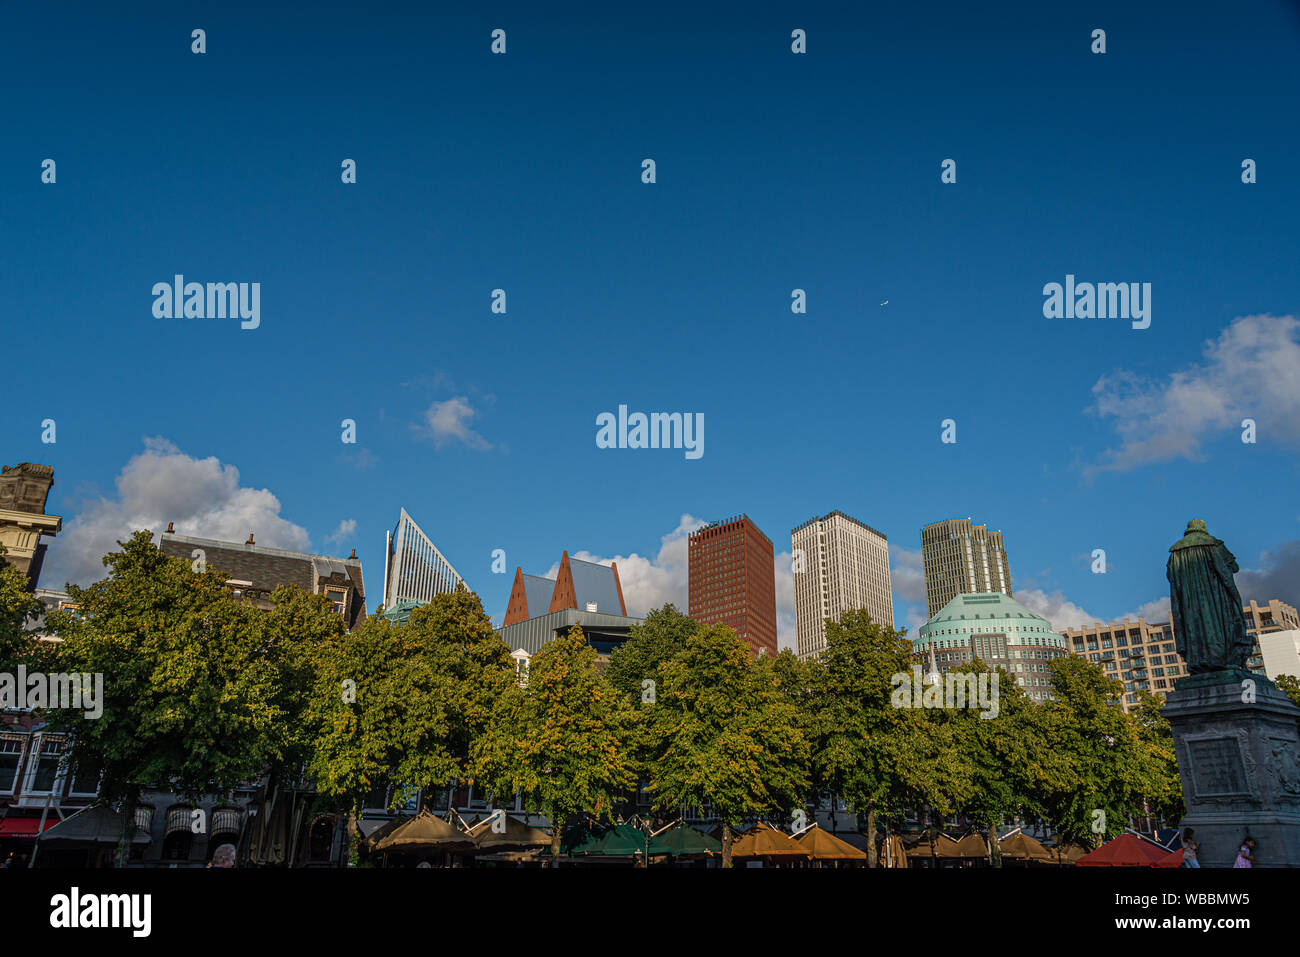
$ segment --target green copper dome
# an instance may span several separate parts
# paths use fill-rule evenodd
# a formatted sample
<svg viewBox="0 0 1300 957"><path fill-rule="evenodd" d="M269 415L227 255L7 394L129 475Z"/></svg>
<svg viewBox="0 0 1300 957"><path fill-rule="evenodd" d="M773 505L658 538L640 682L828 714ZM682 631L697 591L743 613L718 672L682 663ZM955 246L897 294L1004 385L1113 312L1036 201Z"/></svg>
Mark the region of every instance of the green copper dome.
<svg viewBox="0 0 1300 957"><path fill-rule="evenodd" d="M973 635L996 634L1005 635L1007 645L1047 645L1064 648L1065 640L1047 620L1029 610L1009 596L999 592L959 594L950 601L924 625L919 628L913 644L920 649L928 648L932 642L938 647L955 647L965 645Z"/></svg>

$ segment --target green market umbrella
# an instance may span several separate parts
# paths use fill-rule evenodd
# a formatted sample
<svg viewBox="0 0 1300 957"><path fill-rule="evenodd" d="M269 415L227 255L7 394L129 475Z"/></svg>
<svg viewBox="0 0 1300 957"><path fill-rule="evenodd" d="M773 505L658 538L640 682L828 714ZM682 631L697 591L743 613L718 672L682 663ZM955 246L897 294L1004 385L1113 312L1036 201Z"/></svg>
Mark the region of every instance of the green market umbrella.
<svg viewBox="0 0 1300 957"><path fill-rule="evenodd" d="M672 854L671 849L655 838L651 837L641 830L629 824L621 824L607 829L595 841L581 845L570 852L574 856L628 857L638 854L653 856Z"/></svg>
<svg viewBox="0 0 1300 957"><path fill-rule="evenodd" d="M658 834L655 839L666 848L676 857L702 857L720 853L722 846L720 841L682 822L678 822L669 829Z"/></svg>

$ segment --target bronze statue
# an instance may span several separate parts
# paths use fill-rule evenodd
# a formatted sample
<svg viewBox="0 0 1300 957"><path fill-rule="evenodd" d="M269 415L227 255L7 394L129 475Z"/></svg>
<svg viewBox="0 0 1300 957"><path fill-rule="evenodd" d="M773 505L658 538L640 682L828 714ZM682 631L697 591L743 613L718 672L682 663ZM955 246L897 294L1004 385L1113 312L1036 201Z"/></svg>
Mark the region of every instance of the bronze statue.
<svg viewBox="0 0 1300 957"><path fill-rule="evenodd" d="M1210 535L1203 520L1193 519L1188 523L1184 537L1171 546L1166 575L1170 583L1171 614L1177 649L1186 662L1190 674L1245 668L1253 647L1253 641L1246 635L1242 601L1233 576L1239 570L1237 562L1222 541Z"/></svg>

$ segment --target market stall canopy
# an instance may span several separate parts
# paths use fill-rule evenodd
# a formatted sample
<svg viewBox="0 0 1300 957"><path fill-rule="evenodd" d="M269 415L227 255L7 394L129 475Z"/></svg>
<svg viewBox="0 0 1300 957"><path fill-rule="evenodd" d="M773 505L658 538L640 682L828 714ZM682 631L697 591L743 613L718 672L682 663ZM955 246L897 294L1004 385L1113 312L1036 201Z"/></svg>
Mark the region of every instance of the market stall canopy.
<svg viewBox="0 0 1300 957"><path fill-rule="evenodd" d="M710 856L721 852L721 841L683 822L680 822L657 835L657 840L675 856L680 858Z"/></svg>
<svg viewBox="0 0 1300 957"><path fill-rule="evenodd" d="M804 831L795 841L811 854L813 860L830 861L840 861L849 860L866 862L868 854L815 825Z"/></svg>
<svg viewBox="0 0 1300 957"><path fill-rule="evenodd" d="M1086 867L1150 867L1167 858L1169 852L1152 842L1147 841L1133 834L1125 833L1080 858L1075 866Z"/></svg>
<svg viewBox="0 0 1300 957"><path fill-rule="evenodd" d="M759 857L809 860L810 852L794 840L782 832L765 823L760 822L733 844L732 858Z"/></svg>
<svg viewBox="0 0 1300 957"><path fill-rule="evenodd" d="M1184 866L1184 855L1181 846L1179 849L1168 853L1166 857L1156 862L1153 866L1157 868L1180 868Z"/></svg>
<svg viewBox="0 0 1300 957"><path fill-rule="evenodd" d="M424 809L413 818L395 828L375 845L377 851L388 853L411 853L426 851L460 852L474 850L476 845L468 836Z"/></svg>
<svg viewBox="0 0 1300 957"><path fill-rule="evenodd" d="M933 848L935 857L942 859L956 859L962 856L957 850L958 842L945 834L941 833L935 838ZM921 858L929 858L931 854L931 844L929 840L923 837L911 848L907 850L907 856L914 859Z"/></svg>
<svg viewBox="0 0 1300 957"><path fill-rule="evenodd" d="M362 842L369 851L375 849L377 844L400 825L411 819L403 814L381 824L364 837ZM367 822L361 822L358 827L364 827Z"/></svg>
<svg viewBox="0 0 1300 957"><path fill-rule="evenodd" d="M575 856L597 856L616 857L631 856L638 854L653 856L671 854L671 849L642 830L629 824L620 824L605 830L594 842L587 843L571 852Z"/></svg>
<svg viewBox="0 0 1300 957"><path fill-rule="evenodd" d="M973 831L954 843L953 852L955 857L968 860L975 859L989 860L989 848L983 836Z"/></svg>
<svg viewBox="0 0 1300 957"><path fill-rule="evenodd" d="M1048 848L1056 858L1058 855L1060 863L1066 863L1073 864L1091 851L1088 847L1074 843L1068 843Z"/></svg>
<svg viewBox="0 0 1300 957"><path fill-rule="evenodd" d="M466 834L481 851L491 852L521 850L532 848L549 847L553 838L550 834L507 815L500 816L490 815L469 828ZM504 821L504 828L497 822Z"/></svg>
<svg viewBox="0 0 1300 957"><path fill-rule="evenodd" d="M1040 842L1020 832L1002 839L999 843L1001 855L1005 858L1038 861L1048 863L1055 863L1057 859L1055 854Z"/></svg>
<svg viewBox="0 0 1300 957"><path fill-rule="evenodd" d="M89 843L118 844L123 836L124 818L122 813L105 804L95 804L74 814L45 831L39 838L39 842L60 841L69 841ZM132 839L132 844L151 844L151 835L137 828Z"/></svg>

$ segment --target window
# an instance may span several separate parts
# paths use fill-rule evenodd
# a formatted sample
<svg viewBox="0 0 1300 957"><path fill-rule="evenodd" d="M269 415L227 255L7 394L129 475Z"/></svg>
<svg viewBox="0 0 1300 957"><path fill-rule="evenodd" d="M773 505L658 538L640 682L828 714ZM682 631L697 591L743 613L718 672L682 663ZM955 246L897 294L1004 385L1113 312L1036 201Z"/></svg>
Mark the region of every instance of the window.
<svg viewBox="0 0 1300 957"><path fill-rule="evenodd" d="M23 749L23 738L5 738L0 740L0 794L12 794Z"/></svg>
<svg viewBox="0 0 1300 957"><path fill-rule="evenodd" d="M28 790L32 792L47 793L53 790L58 773L60 760L61 741L54 739L46 739L41 741L39 757L30 773Z"/></svg>
<svg viewBox="0 0 1300 957"><path fill-rule="evenodd" d="M346 603L346 593L343 589L337 588L327 587L325 593L335 612L341 615L345 615Z"/></svg>
<svg viewBox="0 0 1300 957"><path fill-rule="evenodd" d="M87 764L82 764L73 769L70 793L75 794L96 794L99 788L100 768Z"/></svg>

